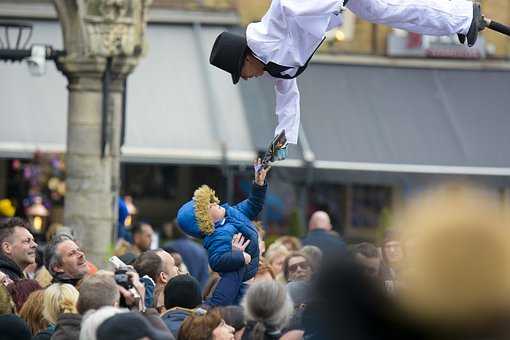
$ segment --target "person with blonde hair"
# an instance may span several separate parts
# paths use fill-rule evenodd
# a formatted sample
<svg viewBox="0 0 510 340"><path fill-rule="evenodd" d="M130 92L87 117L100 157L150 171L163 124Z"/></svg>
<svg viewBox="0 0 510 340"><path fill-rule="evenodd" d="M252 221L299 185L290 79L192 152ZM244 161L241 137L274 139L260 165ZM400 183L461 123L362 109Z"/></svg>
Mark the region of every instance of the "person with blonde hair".
<svg viewBox="0 0 510 340"><path fill-rule="evenodd" d="M43 311L43 317L50 323L47 329L40 332L33 338L39 340L50 339L55 332L58 323L60 323L66 318L74 318L77 314L77 309L76 307L79 296L78 290L70 284L55 283L45 289L43 303L44 304Z"/></svg>
<svg viewBox="0 0 510 340"><path fill-rule="evenodd" d="M44 290L38 290L31 293L28 297L26 301L23 305L19 312L20 317L25 320L32 334L35 335L48 327L48 321L43 317L44 297Z"/></svg>
<svg viewBox="0 0 510 340"><path fill-rule="evenodd" d="M274 274L278 278L282 272L283 263L287 255L291 254L290 253L287 248L283 245L279 243L272 243L269 247L265 255L266 264L272 268Z"/></svg>
<svg viewBox="0 0 510 340"><path fill-rule="evenodd" d="M279 237L275 242L275 243L279 243L283 245L290 251L296 251L300 250L302 246L301 242L297 237L286 235Z"/></svg>

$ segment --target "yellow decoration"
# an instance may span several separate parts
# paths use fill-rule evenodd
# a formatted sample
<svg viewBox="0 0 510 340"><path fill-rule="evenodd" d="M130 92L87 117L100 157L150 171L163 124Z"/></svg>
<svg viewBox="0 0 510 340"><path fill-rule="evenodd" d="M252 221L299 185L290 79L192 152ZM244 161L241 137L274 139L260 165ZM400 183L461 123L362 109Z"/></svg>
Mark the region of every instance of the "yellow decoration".
<svg viewBox="0 0 510 340"><path fill-rule="evenodd" d="M15 208L12 204L12 202L8 199L3 199L1 200L0 201L0 215L3 215L7 217L13 217L15 213Z"/></svg>

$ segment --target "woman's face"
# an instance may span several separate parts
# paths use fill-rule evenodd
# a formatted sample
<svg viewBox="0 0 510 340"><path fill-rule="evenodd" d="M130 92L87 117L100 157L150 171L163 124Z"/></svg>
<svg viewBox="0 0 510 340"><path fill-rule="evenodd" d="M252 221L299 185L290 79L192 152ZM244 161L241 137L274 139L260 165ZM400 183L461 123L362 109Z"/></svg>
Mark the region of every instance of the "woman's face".
<svg viewBox="0 0 510 340"><path fill-rule="evenodd" d="M304 281L309 280L312 274L311 267L307 259L301 256L295 256L290 258L288 264L288 282L297 281Z"/></svg>
<svg viewBox="0 0 510 340"><path fill-rule="evenodd" d="M213 330L212 335L212 339L215 340L234 340L234 328L226 324L224 320L222 320L218 326Z"/></svg>
<svg viewBox="0 0 510 340"><path fill-rule="evenodd" d="M285 259L285 255L279 255L273 259L272 263L270 263L271 266L275 274L276 275L280 274L282 271L283 264Z"/></svg>

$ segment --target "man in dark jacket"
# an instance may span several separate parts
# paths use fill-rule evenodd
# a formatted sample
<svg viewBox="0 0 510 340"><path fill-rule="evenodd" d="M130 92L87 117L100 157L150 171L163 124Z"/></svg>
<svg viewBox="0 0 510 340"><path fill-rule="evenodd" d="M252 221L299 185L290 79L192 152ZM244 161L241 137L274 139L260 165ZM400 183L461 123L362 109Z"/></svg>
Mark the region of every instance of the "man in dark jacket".
<svg viewBox="0 0 510 340"><path fill-rule="evenodd" d="M347 250L346 245L342 239L336 234L332 232L332 227L329 215L323 211L315 211L312 215L309 221L308 229L309 231L305 238L302 241L303 246L308 245L312 245L318 247L323 253L324 257L329 257L341 254L346 254Z"/></svg>
<svg viewBox="0 0 510 340"><path fill-rule="evenodd" d="M167 312L162 317L162 319L176 338L178 337L178 332L182 323L192 312L192 310L200 305L202 301L199 283L195 278L190 275L178 275L171 279L166 286L164 292L164 302Z"/></svg>
<svg viewBox="0 0 510 340"><path fill-rule="evenodd" d="M10 280L15 281L19 280L25 277L23 271L28 265L35 263L37 246L31 233L29 223L22 219L14 217L8 220L0 226L0 271L9 277Z"/></svg>

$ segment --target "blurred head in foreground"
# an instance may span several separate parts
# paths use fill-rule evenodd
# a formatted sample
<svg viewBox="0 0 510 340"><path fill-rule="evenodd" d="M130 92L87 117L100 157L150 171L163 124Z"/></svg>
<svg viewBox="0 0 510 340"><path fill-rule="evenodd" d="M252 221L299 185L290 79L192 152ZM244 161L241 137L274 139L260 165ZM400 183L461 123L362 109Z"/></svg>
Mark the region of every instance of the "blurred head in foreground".
<svg viewBox="0 0 510 340"><path fill-rule="evenodd" d="M406 247L406 255L402 263L400 278L402 285L399 296L402 307L418 320L432 327L451 329L455 332L466 333L471 335L504 332L510 317L510 228L509 211L493 193L462 183L454 183L433 188L410 201L400 213L396 215L395 224L401 230L401 238Z"/></svg>
<svg viewBox="0 0 510 340"><path fill-rule="evenodd" d="M326 263L320 274L313 300L305 312L313 324L308 329L312 331L319 329L321 333L311 339L344 337L351 339L509 339L510 311L510 227L508 215L509 211L497 198L488 192L466 184L450 184L433 188L410 200L395 216L394 224L399 231L398 237L406 252L398 271L399 286L394 297L388 296L366 274L361 267L337 258L335 263Z"/></svg>

